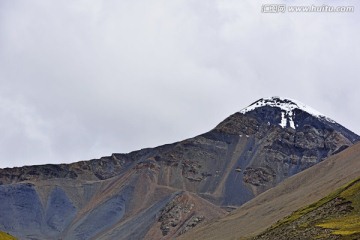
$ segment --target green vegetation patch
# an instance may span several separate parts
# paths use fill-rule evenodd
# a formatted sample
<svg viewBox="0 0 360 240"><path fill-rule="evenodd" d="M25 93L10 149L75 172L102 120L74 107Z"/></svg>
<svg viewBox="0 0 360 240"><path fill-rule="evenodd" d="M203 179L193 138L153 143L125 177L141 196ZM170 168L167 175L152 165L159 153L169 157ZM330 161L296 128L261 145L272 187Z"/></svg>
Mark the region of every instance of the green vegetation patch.
<svg viewBox="0 0 360 240"><path fill-rule="evenodd" d="M4 232L1 232L0 230L0 239L3 240L16 240L16 238Z"/></svg>
<svg viewBox="0 0 360 240"><path fill-rule="evenodd" d="M340 193L340 196L350 202L353 209L349 215L344 216L336 218L332 218L324 220L324 221L316 226L332 230L332 234L340 235L345 236L356 234L360 234L360 184L359 179L350 183L346 189Z"/></svg>
<svg viewBox="0 0 360 240"><path fill-rule="evenodd" d="M348 216L335 219L330 219L326 221L323 223L317 225L317 226L328 229L332 229L333 230L332 234L343 235L349 235L357 233L360 233L360 216L355 215L352 215Z"/></svg>

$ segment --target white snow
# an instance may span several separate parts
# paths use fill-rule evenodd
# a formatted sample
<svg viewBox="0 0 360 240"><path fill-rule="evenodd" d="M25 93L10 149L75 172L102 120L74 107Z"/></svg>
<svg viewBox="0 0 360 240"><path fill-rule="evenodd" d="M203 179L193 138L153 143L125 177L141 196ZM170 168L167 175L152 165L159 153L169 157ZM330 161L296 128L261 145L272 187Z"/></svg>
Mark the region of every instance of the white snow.
<svg viewBox="0 0 360 240"><path fill-rule="evenodd" d="M290 122L289 120L290 126L291 128L296 129L295 124L291 116L290 118Z"/></svg>
<svg viewBox="0 0 360 240"><path fill-rule="evenodd" d="M295 124L293 118L295 115L295 113L291 111L291 112L288 113L290 127L294 129L296 129L295 126Z"/></svg>
<svg viewBox="0 0 360 240"><path fill-rule="evenodd" d="M279 125L284 128L287 126L287 120L291 128L295 129L297 125L293 120L294 116L293 109L299 109L308 113L315 117L324 119L330 122L335 123L333 120L325 116L316 110L296 100L286 98L276 97L272 97L268 98L263 98L247 107L239 112L244 114L257 108L265 106L277 107L282 110L282 116L281 121Z"/></svg>
<svg viewBox="0 0 360 240"><path fill-rule="evenodd" d="M281 121L279 125L283 128L285 128L287 124L287 118L285 116L285 112L281 112L282 116L282 117Z"/></svg>

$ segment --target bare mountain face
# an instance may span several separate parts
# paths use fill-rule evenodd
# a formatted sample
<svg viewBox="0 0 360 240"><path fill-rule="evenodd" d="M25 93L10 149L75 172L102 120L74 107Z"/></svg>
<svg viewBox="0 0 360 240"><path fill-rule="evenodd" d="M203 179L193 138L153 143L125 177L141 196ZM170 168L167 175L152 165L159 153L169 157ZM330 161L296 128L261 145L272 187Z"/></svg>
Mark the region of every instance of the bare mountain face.
<svg viewBox="0 0 360 240"><path fill-rule="evenodd" d="M225 210L240 206L266 190L277 185L285 179L347 148L360 139L357 135L324 116L296 101L274 97L266 99L261 99L248 107L230 116L208 133L179 142L150 149L145 149L127 154L113 154L109 157L70 164L32 166L0 170L0 229L22 239L144 239L169 239L182 234L197 226L226 214Z"/></svg>

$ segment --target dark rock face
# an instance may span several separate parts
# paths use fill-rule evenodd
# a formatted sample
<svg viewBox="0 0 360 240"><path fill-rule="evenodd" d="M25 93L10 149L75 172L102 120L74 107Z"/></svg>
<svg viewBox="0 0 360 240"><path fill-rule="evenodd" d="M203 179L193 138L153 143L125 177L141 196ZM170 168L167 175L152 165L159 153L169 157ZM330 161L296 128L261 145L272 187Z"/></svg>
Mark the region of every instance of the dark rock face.
<svg viewBox="0 0 360 240"><path fill-rule="evenodd" d="M74 235L68 239L88 239L105 229L107 226L112 225L116 223L124 217L126 204L122 193L118 195L113 197L103 203L92 211L80 221L79 220L80 224L73 226Z"/></svg>
<svg viewBox="0 0 360 240"><path fill-rule="evenodd" d="M273 185L321 161L331 155L338 153L359 140L360 137L336 123L330 122L323 118L317 118L309 114L298 109L294 110L295 115L294 120L297 124L295 129L290 127L282 128L276 123L280 123L281 114L282 110L279 108L266 106L259 109L256 109L245 114L237 113L231 116L220 124L216 129L221 132L234 135L239 134L243 137L246 135L255 137L255 143L253 148L257 149L245 171L245 182L256 186L265 185Z"/></svg>
<svg viewBox="0 0 360 240"><path fill-rule="evenodd" d="M266 183L271 182L275 179L273 178L277 175L270 169L262 168L258 168L254 169L254 168L249 167L245 170L244 175L244 182L251 184L255 186L265 185Z"/></svg>
<svg viewBox="0 0 360 240"><path fill-rule="evenodd" d="M44 221L46 222L46 226L50 228L47 232L54 232L54 237L59 233L63 232L66 228L68 223L75 217L77 210L64 191L61 188L55 187L49 196L44 217Z"/></svg>
<svg viewBox="0 0 360 240"><path fill-rule="evenodd" d="M69 164L35 166L7 169L0 169L0 199L0 228L24 239L37 236L41 239L52 237L60 237L64 239L85 239L102 237L102 239L130 239L134 237L153 239L163 238L168 239L185 232L210 218L205 216L208 210L197 211L195 215L191 215L193 204L181 195L173 198L175 192L191 192L204 200L204 204L214 204L213 208L240 206L262 192L274 186L283 180L343 150L360 139L357 135L324 117L316 117L300 109L295 108L286 113L275 101L274 106L265 105L243 113L239 112L230 116L209 132L187 140L151 149L145 149L127 154L114 154L108 157ZM6 194L12 188L12 195L17 199L23 198L22 194L27 194L26 198L33 199L31 203L22 202L23 211L8 212L16 208ZM19 213L19 218L26 212L30 212L24 220L8 219L2 217ZM33 233L30 229L46 229L42 232ZM81 195L73 189L81 189ZM20 184L27 181L33 185ZM211 217L222 212L218 210ZM46 187L38 184L46 182Z"/></svg>
<svg viewBox="0 0 360 240"><path fill-rule="evenodd" d="M164 236L168 234L171 229L172 228L176 228L181 222L182 218L187 218L194 206L194 204L189 202L182 195L178 195L163 208L160 214L160 216L158 220L161 224L160 228Z"/></svg>
<svg viewBox="0 0 360 240"><path fill-rule="evenodd" d="M8 184L26 181L34 181L52 179L56 178L67 179L103 180L119 175L126 166L133 162L130 156L123 154L113 154L112 156L88 161L82 161L70 164L62 164L56 165L52 164L20 167L0 169L0 184Z"/></svg>
<svg viewBox="0 0 360 240"><path fill-rule="evenodd" d="M20 229L24 232L28 233L32 233L39 230L43 224L42 221L42 217L43 213L42 209L42 205L33 185L29 184L21 184L12 186L10 185L0 186L0 225L2 229L9 232L13 230Z"/></svg>

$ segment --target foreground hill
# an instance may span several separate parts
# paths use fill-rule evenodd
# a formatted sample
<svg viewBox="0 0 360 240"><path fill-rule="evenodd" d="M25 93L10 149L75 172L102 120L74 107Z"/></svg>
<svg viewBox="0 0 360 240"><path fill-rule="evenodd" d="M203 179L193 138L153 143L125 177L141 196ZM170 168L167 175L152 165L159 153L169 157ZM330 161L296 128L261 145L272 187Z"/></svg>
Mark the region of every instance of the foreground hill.
<svg viewBox="0 0 360 240"><path fill-rule="evenodd" d="M254 240L270 240L274 239L283 240L292 239L296 240L307 239L360 239L360 178L357 179L338 189L334 192L322 199L310 205L298 210L289 216L283 219L267 230L265 232L254 238Z"/></svg>
<svg viewBox="0 0 360 240"><path fill-rule="evenodd" d="M272 225L289 215L296 210L307 206L325 197L348 182L358 178L360 175L360 144L356 144L340 153L335 155L320 163L284 181L277 186L267 191L248 202L227 216L217 221L211 223L201 228L195 229L179 239L247 239L260 233ZM269 239L282 239L281 236L286 231L277 231L279 232L268 231L267 233L273 233ZM329 225L324 225L330 227L332 223L328 221ZM356 184L354 190L360 185ZM303 222L300 224L312 224ZM292 237L287 239L297 239ZM281 223L277 225L283 226ZM268 235L264 235L264 239ZM353 196L358 198L358 195ZM281 221L286 223L288 221ZM270 238L275 236L277 238ZM331 195L333 197L337 195ZM293 219L292 217L287 219Z"/></svg>
<svg viewBox="0 0 360 240"><path fill-rule="evenodd" d="M16 168L0 169L0 229L23 239L169 239L184 234L193 228L225 215L227 210L240 206L268 189L273 187L292 176L351 146L360 139L358 136L330 119L296 101L275 97L259 100L245 109L230 116L209 132L183 141L150 149L145 149L127 154L114 154L109 157L70 164L31 166Z"/></svg>

